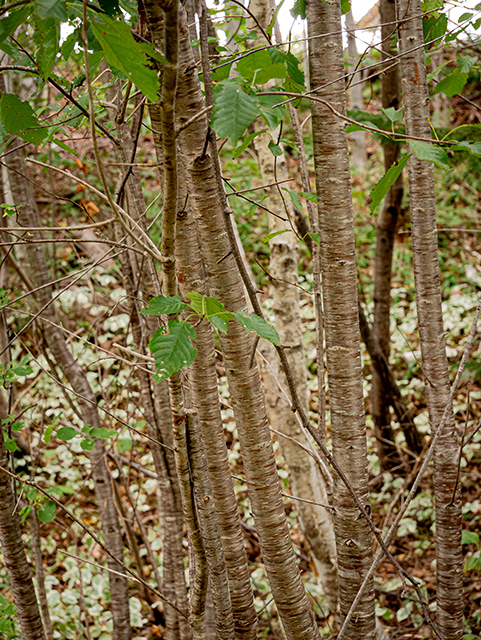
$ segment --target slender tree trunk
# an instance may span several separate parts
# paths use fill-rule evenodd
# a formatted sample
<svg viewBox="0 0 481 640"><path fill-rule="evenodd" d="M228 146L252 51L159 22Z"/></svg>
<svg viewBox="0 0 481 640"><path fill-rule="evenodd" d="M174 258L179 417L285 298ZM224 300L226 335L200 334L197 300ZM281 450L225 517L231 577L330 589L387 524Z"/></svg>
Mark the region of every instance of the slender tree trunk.
<svg viewBox="0 0 481 640"><path fill-rule="evenodd" d="M347 139L342 121L334 116L327 107L317 102L312 102L312 120L321 248L321 256L329 397L333 454L364 504L369 505L366 440L357 292L353 216ZM307 0L307 13L312 87L327 86L317 91L315 95L326 100L342 113L346 112L344 80L332 81L343 76L344 66L339 5ZM335 489L336 499L335 525L339 571L341 616L345 616L372 561L372 542L370 530L364 518L359 518L359 512L345 486L337 480ZM359 607L357 621L348 627L347 638L373 638L375 631L374 596L372 585L366 591Z"/></svg>
<svg viewBox="0 0 481 640"><path fill-rule="evenodd" d="M414 276L423 368L426 382L426 393L432 432L436 431L449 399L450 385L443 324L438 251L433 165L412 155L408 162ZM446 640L458 640L463 634L463 614L461 522L461 500L457 474L459 449L453 412L451 412L435 450L435 471L434 478L436 533L437 618L440 631ZM420 0L397 0L400 39L402 86L405 109L406 134L427 138L431 137L429 103L423 42L421 7Z"/></svg>
<svg viewBox="0 0 481 640"><path fill-rule="evenodd" d="M271 284L275 325L283 345L288 347L287 356L304 409L308 413L308 395L306 365L303 345L298 285L298 240L295 233L294 214L292 206L278 185L266 189L268 207L275 215L269 215L269 232L276 232L290 227L293 232L278 235L269 242L270 250L269 271L272 277ZM297 506L302 530L307 540L332 613L336 612L338 605L338 586L334 529L330 512L309 502L299 502ZM287 383L272 344L264 341L261 348L267 363L261 359L260 366L266 397L266 404L270 426L309 447L307 438L291 408L290 401L279 396L276 379L281 380L286 391ZM291 440L281 439L280 445L289 468L291 489L295 495L313 502L327 504L328 500L325 485L316 461ZM268 146L272 138L269 133L260 133L254 141L263 183L268 184L287 180L288 172L284 154L275 157ZM258 23L248 20L249 28L257 33L256 47L268 44L258 25L265 30L271 22L272 10L269 0L251 0L249 8ZM253 126L259 132L265 129L265 123L257 119Z"/></svg>
<svg viewBox="0 0 481 640"><path fill-rule="evenodd" d="M47 344L53 355L56 363L78 396L78 402L84 422L94 428L99 428L101 424L95 396L89 384L85 373L67 347L63 333L56 325L46 322L42 325ZM112 490L110 473L105 460L105 449L103 440L97 440L90 457L97 500L99 507L105 543L111 551L119 560L123 560L123 541ZM21 151L16 151L8 156L9 175L15 202L19 207L19 221L23 226L34 227L38 225L37 208L31 183L23 176L28 171L24 164ZM109 567L117 573L109 573L109 579L115 640L130 640L131 636L128 585L123 569L109 556L107 560ZM44 250L40 243L27 245L32 278L36 286L49 284L50 280ZM52 299L51 287L45 287L37 291L36 299L40 309L46 307L39 316L59 325ZM33 232L34 240L41 240L40 232Z"/></svg>
<svg viewBox="0 0 481 640"><path fill-rule="evenodd" d="M376 234L376 248L373 333L385 357L389 360L390 346L390 316L392 261L395 233L400 213L403 193L403 179L401 175L390 189L384 201L383 208L378 218ZM380 464L384 471L399 465L400 459L395 443L393 431L391 427L391 418L389 398L380 376L375 367L372 369L372 389L371 394L372 412ZM380 6L382 29L382 44L383 58L387 59L396 54L395 31L393 23L396 17L395 0L380 0ZM396 66L387 70L381 75L382 103L385 109L392 107L398 109L400 105L400 83L399 70ZM385 172L397 161L400 145L387 140L383 143Z"/></svg>
<svg viewBox="0 0 481 640"><path fill-rule="evenodd" d="M348 72L354 74L349 77L350 88L349 89L349 105L352 110L363 110L363 100L362 93L363 85L360 73L355 73L359 60L359 56L356 43L355 30L355 24L351 10L346 15L346 25L348 32ZM352 132L349 137L352 143L351 163L363 174L367 160L366 135L365 131Z"/></svg>
<svg viewBox="0 0 481 640"><path fill-rule="evenodd" d="M44 570L38 519L37 512L34 507L29 515L30 528L32 539L32 545L35 561L35 574L37 585L38 601L39 601L46 640L53 640L53 635L52 624L48 604L44 576Z"/></svg>
<svg viewBox="0 0 481 640"><path fill-rule="evenodd" d="M264 560L272 591L288 638L301 637L308 639L319 637L307 596L303 586L289 536L276 466L257 366L251 366L252 340L237 322L231 322L227 336L220 338L248 484L251 502ZM212 144L209 153L204 153L209 134L207 117L199 117L179 136L180 150L186 168L189 196L192 200L198 222L201 247L213 295L232 311L245 310L245 304L241 280L235 265L225 227L223 205L225 194L219 187L211 152L217 152ZM178 88L176 98L177 110L183 123L203 109L204 103L186 30L185 19L181 8ZM154 35L160 19L158 6L148 4L145 9Z"/></svg>
<svg viewBox="0 0 481 640"><path fill-rule="evenodd" d="M243 536L238 513L237 503L232 480L220 409L215 362L215 350L211 327L207 320L203 320L196 327L196 338L193 342L197 348L197 355L189 373L192 387L192 400L198 414L203 436L212 488L228 571L230 592L237 636L250 640L256 637L256 614L253 603L253 598ZM192 217L192 208L188 203L178 215L176 224L177 252L176 268L180 289L183 294L193 291L206 295L206 287L195 222ZM185 194L180 193L180 203L185 204Z"/></svg>

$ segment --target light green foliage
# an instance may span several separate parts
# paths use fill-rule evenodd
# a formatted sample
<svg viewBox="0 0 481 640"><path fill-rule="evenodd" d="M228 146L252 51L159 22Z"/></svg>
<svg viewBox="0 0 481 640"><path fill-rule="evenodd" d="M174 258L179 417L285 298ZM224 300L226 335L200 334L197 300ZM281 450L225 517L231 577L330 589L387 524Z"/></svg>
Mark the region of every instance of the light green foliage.
<svg viewBox="0 0 481 640"><path fill-rule="evenodd" d="M280 339L275 328L260 317L255 314L248 316L248 314L243 312L234 312L233 314L248 333L253 333L270 341L275 345L280 346Z"/></svg>
<svg viewBox="0 0 481 640"><path fill-rule="evenodd" d="M371 190L370 195L371 200L370 207L371 212L374 212L378 205L383 201L392 185L393 185L401 174L410 156L405 156L400 159L397 165L394 163L373 189Z"/></svg>
<svg viewBox="0 0 481 640"><path fill-rule="evenodd" d="M150 301L149 305L141 310L141 314L146 315L153 315L157 316L165 314L167 315L177 313L184 309L187 305L181 300L180 296L173 296L169 297L161 296L157 296Z"/></svg>
<svg viewBox="0 0 481 640"><path fill-rule="evenodd" d="M40 18L48 18L53 17L60 21L65 22L67 21L68 17L65 1L63 0L36 0L35 10L37 14Z"/></svg>
<svg viewBox="0 0 481 640"><path fill-rule="evenodd" d="M54 519L56 511L56 507L55 502L51 500L47 500L38 511L38 516L39 520L43 523L49 523Z"/></svg>
<svg viewBox="0 0 481 640"><path fill-rule="evenodd" d="M215 104L213 116L212 127L220 138L229 138L234 145L239 141L248 126L254 119L260 115L260 111L253 98L245 93L239 85L229 82L223 86L221 90L215 94Z"/></svg>
<svg viewBox="0 0 481 640"><path fill-rule="evenodd" d="M453 72L446 76L439 82L437 84L434 90L434 93L444 93L447 97L451 97L460 93L461 93L468 79L468 72L463 72L458 68L453 71Z"/></svg>
<svg viewBox="0 0 481 640"><path fill-rule="evenodd" d="M429 143L416 140L410 140L409 144L412 150L418 159L430 162L443 169L449 169L447 151L443 148Z"/></svg>

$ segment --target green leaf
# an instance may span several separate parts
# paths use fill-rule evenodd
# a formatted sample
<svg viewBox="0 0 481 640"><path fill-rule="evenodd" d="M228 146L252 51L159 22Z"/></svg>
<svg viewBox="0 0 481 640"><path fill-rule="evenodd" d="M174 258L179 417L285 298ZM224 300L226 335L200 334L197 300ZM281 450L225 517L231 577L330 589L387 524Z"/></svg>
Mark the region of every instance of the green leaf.
<svg viewBox="0 0 481 640"><path fill-rule="evenodd" d="M449 169L447 153L445 149L435 145L420 141L413 140L409 140L409 144L412 150L418 159L431 162L444 169Z"/></svg>
<svg viewBox="0 0 481 640"><path fill-rule="evenodd" d="M99 4L103 11L109 15L112 16L116 14L120 13L120 9L118 0L99 0Z"/></svg>
<svg viewBox="0 0 481 640"><path fill-rule="evenodd" d="M473 67L477 62L477 57L471 56L459 56L459 59L460 69L462 73L469 73Z"/></svg>
<svg viewBox="0 0 481 640"><path fill-rule="evenodd" d="M85 439L81 441L81 448L86 451L92 451L95 446L95 440L87 439Z"/></svg>
<svg viewBox="0 0 481 640"><path fill-rule="evenodd" d="M481 141L474 142L470 141L461 141L456 145L450 148L453 150L466 151L477 157L481 157Z"/></svg>
<svg viewBox="0 0 481 640"><path fill-rule="evenodd" d="M320 236L318 233L308 232L308 234L307 235L315 242L319 245L320 245Z"/></svg>
<svg viewBox="0 0 481 640"><path fill-rule="evenodd" d="M36 11L37 15L41 18L47 18L51 17L59 20L62 22L66 22L68 19L66 4L63 0L36 0Z"/></svg>
<svg viewBox="0 0 481 640"><path fill-rule="evenodd" d="M42 77L46 80L49 76L55 64L58 48L60 32L59 23L53 18L48 18L42 26L42 34L40 35L41 43L36 56L37 65Z"/></svg>
<svg viewBox="0 0 481 640"><path fill-rule="evenodd" d="M117 443L118 447L121 451L127 451L131 450L132 446L132 440L128 438L120 438L122 439L118 439Z"/></svg>
<svg viewBox="0 0 481 640"><path fill-rule="evenodd" d="M258 136L265 132L265 130L257 131L252 133L244 139L242 143L239 147L234 150L233 154L233 158L236 159L242 154L253 140Z"/></svg>
<svg viewBox="0 0 481 640"><path fill-rule="evenodd" d="M166 297L161 295L153 298L150 302L148 306L141 310L141 315L154 315L159 316L164 314L167 315L177 313L186 308L187 305L182 301L179 295Z"/></svg>
<svg viewBox="0 0 481 640"><path fill-rule="evenodd" d="M233 317L231 313L225 310L225 306L215 298L201 295L197 292L192 292L185 295L191 300L191 308L196 312L206 317L213 325L216 329L224 333L227 333L228 326Z"/></svg>
<svg viewBox="0 0 481 640"><path fill-rule="evenodd" d="M297 191L283 187L282 189L288 193L293 204L295 208L302 211L302 205L299 199L299 195Z"/></svg>
<svg viewBox="0 0 481 640"><path fill-rule="evenodd" d="M12 34L18 27L26 21L31 11L31 7L27 7L16 11L12 11L7 17L3 17L0 21L0 42L4 42L8 36Z"/></svg>
<svg viewBox="0 0 481 640"><path fill-rule="evenodd" d="M51 500L47 500L38 511L38 516L39 520L43 523L49 523L54 519L56 511L56 507L55 503Z"/></svg>
<svg viewBox="0 0 481 640"><path fill-rule="evenodd" d="M5 448L6 450L12 452L18 451L20 450L15 440L5 435L4 434Z"/></svg>
<svg viewBox="0 0 481 640"><path fill-rule="evenodd" d="M170 377L173 373L191 365L195 358L198 349L192 345L191 340L196 337L195 331L187 322L183 322L176 320L171 320L168 324L169 334L164 333L164 328L156 332L149 343L149 348L154 356L157 373L157 379L162 380Z"/></svg>
<svg viewBox="0 0 481 640"><path fill-rule="evenodd" d="M439 17L423 18L423 30L424 38L425 42L430 42L439 38L445 34L447 29L447 16L443 12ZM431 43L434 45L435 43Z"/></svg>
<svg viewBox="0 0 481 640"><path fill-rule="evenodd" d="M381 107L381 110L391 122L395 122L403 120L402 119L403 114L402 113L403 109L396 110L394 107L392 107L385 109Z"/></svg>
<svg viewBox="0 0 481 640"><path fill-rule="evenodd" d="M474 544L478 545L479 543L479 535L478 533L466 530L462 530L462 544Z"/></svg>
<svg viewBox="0 0 481 640"><path fill-rule="evenodd" d="M257 95L256 98L259 106L260 114L271 130L276 129L284 117L286 107L276 108L276 105L285 100L284 96L271 95L261 96Z"/></svg>
<svg viewBox="0 0 481 640"><path fill-rule="evenodd" d="M277 236L288 232L292 232L292 230L288 229L283 229L285 230L281 230L273 232L263 237L262 240L263 243L266 244L272 239Z"/></svg>
<svg viewBox="0 0 481 640"><path fill-rule="evenodd" d="M303 197L305 199L314 203L315 204L317 204L317 194L312 192L300 192L299 195Z"/></svg>
<svg viewBox="0 0 481 640"><path fill-rule="evenodd" d="M371 198L370 209L373 213L379 204L380 204L387 194L391 186L395 183L406 164L410 156L405 156L400 159L398 164L393 164L373 189L371 190L370 195Z"/></svg>
<svg viewBox="0 0 481 640"><path fill-rule="evenodd" d="M233 314L248 333L254 333L268 340L274 344L280 347L280 339L276 329L262 318L253 313L249 318L248 313L240 312L234 312Z"/></svg>
<svg viewBox="0 0 481 640"><path fill-rule="evenodd" d="M158 100L159 81L156 69L148 68L148 63L144 51L153 57L153 48L137 43L133 37L129 26L104 14L99 15L105 24L98 21L92 21L91 24L93 33L100 44L108 63L125 74L127 78L133 82L152 102Z"/></svg>
<svg viewBox="0 0 481 640"><path fill-rule="evenodd" d="M49 133L44 129L34 128L39 126L39 122L32 108L28 102L23 102L14 94L5 93L1 96L0 103L0 119L5 128L9 133L22 137L26 142L30 142L36 145L40 144Z"/></svg>
<svg viewBox="0 0 481 640"><path fill-rule="evenodd" d="M77 434L77 430L71 427L65 426L60 428L57 432L57 438L63 441L69 441L73 439Z"/></svg>
<svg viewBox="0 0 481 640"><path fill-rule="evenodd" d="M92 438L107 439L113 437L117 434L117 431L115 430L104 428L95 428L90 431L89 436Z"/></svg>
<svg viewBox="0 0 481 640"><path fill-rule="evenodd" d="M277 157L282 156L283 152L282 148L271 140L268 145L269 150L271 151L273 155Z"/></svg>
<svg viewBox="0 0 481 640"><path fill-rule="evenodd" d="M272 65L272 59L267 50L255 50L249 55L239 60L236 65L236 71L243 77L247 79L252 79L257 71Z"/></svg>
<svg viewBox="0 0 481 640"><path fill-rule="evenodd" d="M260 111L251 96L247 95L238 85L231 83L224 85L223 90L215 93L212 127L220 138L230 138L232 143L236 144L241 137L248 126L254 119L260 115Z"/></svg>
<svg viewBox="0 0 481 640"><path fill-rule="evenodd" d="M345 15L347 13L351 10L351 7L350 0L341 0L341 15Z"/></svg>
<svg viewBox="0 0 481 640"><path fill-rule="evenodd" d="M464 13L459 17L458 22L461 23L471 19L473 15L472 13Z"/></svg>
<svg viewBox="0 0 481 640"><path fill-rule="evenodd" d="M62 56L64 60L68 60L73 52L75 45L78 39L78 34L76 30L70 34L61 45L61 50Z"/></svg>
<svg viewBox="0 0 481 640"><path fill-rule="evenodd" d="M277 20L277 16L285 1L286 0L281 0L281 1L277 6L274 12L271 20L267 28L266 27L266 31L269 36L271 35Z"/></svg>
<svg viewBox="0 0 481 640"><path fill-rule="evenodd" d="M289 78L293 80L298 85L303 89L305 81L304 73L300 68L300 61L292 53L284 51L280 49L271 49L270 54L271 58L274 63L281 63L285 64Z"/></svg>
<svg viewBox="0 0 481 640"><path fill-rule="evenodd" d="M468 73L462 73L460 69L458 68L438 82L434 90L434 94L443 93L448 97L460 94L467 81Z"/></svg>
<svg viewBox="0 0 481 640"><path fill-rule="evenodd" d="M306 20L306 0L296 0L293 7L290 12L293 17L295 18L299 17L304 20L305 18Z"/></svg>

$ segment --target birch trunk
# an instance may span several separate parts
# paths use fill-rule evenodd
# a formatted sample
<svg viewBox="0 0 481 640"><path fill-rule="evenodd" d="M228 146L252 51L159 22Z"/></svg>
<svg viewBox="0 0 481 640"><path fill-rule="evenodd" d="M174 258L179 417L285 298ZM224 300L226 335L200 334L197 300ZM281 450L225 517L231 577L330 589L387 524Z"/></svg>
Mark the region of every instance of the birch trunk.
<svg viewBox="0 0 481 640"><path fill-rule="evenodd" d="M271 587L287 637L320 638L299 572L288 531L262 391L257 366L250 366L252 339L237 322L231 322L227 336L222 336L221 343L239 437L251 502L264 560ZM223 205L225 194L219 187L211 152L217 152L213 145L204 153L209 133L207 118L199 117L180 135L180 153L185 164L189 192L198 222L201 247L213 296L223 302L229 311L245 311L242 283L233 258L225 226ZM181 9L178 88L176 97L177 109L184 123L203 109L204 103L189 42L184 16ZM159 19L157 7L152 4L149 19L155 24Z"/></svg>
<svg viewBox="0 0 481 640"><path fill-rule="evenodd" d="M334 116L327 107L317 102L312 102L312 123L321 246L321 256L329 397L333 454L363 503L369 505L366 440L358 310L353 217L347 138L342 121ZM307 13L312 87L330 85L314 94L328 102L343 114L346 110L344 80L332 81L343 76L344 66L339 5L307 0ZM341 617L345 616L372 561L372 538L366 519L361 518L352 498L344 485L336 479L335 526L339 572ZM373 638L375 634L374 597L372 584L366 591L360 604L356 624L351 623L347 631L347 638Z"/></svg>
<svg viewBox="0 0 481 640"><path fill-rule="evenodd" d="M89 384L85 373L69 350L61 329L48 322L42 323L46 342L54 357L55 362L78 396L78 402L84 422L94 428L100 428L101 424L95 396ZM90 457L105 544L114 556L123 561L123 540L112 489L110 473L106 463L104 442L97 439ZM9 176L15 203L19 208L19 223L26 227L36 227L38 218L34 194L30 181L22 176L28 171L24 164L21 151L16 151L8 156ZM109 567L117 573L109 573L109 580L115 640L130 640L131 636L128 588L128 583L123 568L109 556L107 560ZM32 280L36 286L47 285L50 281L44 250L40 243L27 245ZM44 287L37 292L36 297L39 308L46 307L40 316L40 323L43 317L58 326L59 323L52 299L52 291L50 287ZM41 240L40 232L33 232L34 240Z"/></svg>
<svg viewBox="0 0 481 640"><path fill-rule="evenodd" d="M401 174L389 191L384 201L383 208L377 220L373 333L385 357L389 361L390 345L390 317L392 262L395 234L400 213L403 194L403 178ZM399 465L400 459L395 443L391 422L390 404L381 377L373 366L372 375L372 390L371 394L372 410L379 459L382 470L388 470ZM380 0L380 6L383 60L396 55L395 32L393 23L396 19L395 0ZM396 66L387 70L381 75L382 105L385 109L393 107L398 110L400 106L400 83L399 70ZM385 172L398 160L400 145L387 140L383 143Z"/></svg>
<svg viewBox="0 0 481 640"><path fill-rule="evenodd" d="M423 369L426 381L426 393L432 433L436 431L450 396L450 384L443 323L438 253L434 177L433 165L412 155L408 161L414 277ZM463 634L463 612L461 522L461 499L457 475L459 448L453 412L451 412L436 447L434 480L436 531L437 620L441 634L448 640L458 640ZM405 106L406 134L413 136L431 138L429 99L427 85L420 0L397 0L397 15L400 22L400 38L402 89Z"/></svg>

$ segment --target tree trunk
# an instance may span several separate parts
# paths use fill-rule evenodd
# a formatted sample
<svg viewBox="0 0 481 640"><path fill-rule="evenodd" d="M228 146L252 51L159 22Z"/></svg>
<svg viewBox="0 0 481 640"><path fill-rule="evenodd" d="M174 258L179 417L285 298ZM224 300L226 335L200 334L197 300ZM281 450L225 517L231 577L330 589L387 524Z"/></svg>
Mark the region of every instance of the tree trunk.
<svg viewBox="0 0 481 640"><path fill-rule="evenodd" d="M396 228L400 213L403 194L403 179L401 174L389 191L384 201L383 208L377 220L374 302L374 311L373 334L380 346L385 357L389 361L390 345L390 318L392 259ZM388 470L399 465L400 459L395 443L393 431L391 427L391 418L389 398L380 376L375 367L372 368L372 389L371 393L372 411L379 459L382 470ZM396 15L395 8L395 0L381 0L380 5L382 29L382 44L383 58L387 59L396 54L395 33L394 24ZM400 108L400 82L398 66L381 74L382 98L383 108ZM400 148L399 144L387 140L383 143L385 172L397 161Z"/></svg>
<svg viewBox="0 0 481 640"><path fill-rule="evenodd" d="M39 316L46 342L54 357L56 363L78 397L78 403L84 422L94 428L101 427L96 398L89 384L85 373L69 350L61 329L54 325L60 324L53 304L51 287L44 287L36 292L36 298L39 309L45 308ZM97 439L94 449L90 454L92 473L95 483L95 489L105 543L114 556L123 561L123 541L112 489L110 473L105 460L105 450L104 441ZM26 227L34 227L38 225L37 207L31 183L25 176L27 169L24 164L21 151L16 151L8 156L9 175L16 206L19 206L19 223ZM123 568L109 556L107 560L109 567L117 573L109 573L109 579L115 640L130 640L131 636L128 588L128 583ZM32 278L36 286L47 285L50 281L44 250L40 243L27 245ZM41 240L40 232L33 232L34 240ZM48 320L42 324L42 318Z"/></svg>
<svg viewBox="0 0 481 640"><path fill-rule="evenodd" d="M412 155L408 162L414 276L423 368L431 429L435 433L449 399L450 385L443 324L438 251L433 165ZM463 612L461 523L461 499L457 475L459 447L452 410L435 449L435 469L434 478L436 534L437 620L441 634L448 640L458 640L463 634ZM402 86L405 109L406 134L413 136L431 138L428 89L427 85L420 0L397 0L397 13L400 23L400 39Z"/></svg>
<svg viewBox="0 0 481 640"><path fill-rule="evenodd" d="M348 34L348 70L351 75L349 78L349 105L352 110L363 110L363 99L362 94L363 84L360 72L355 73L359 62L359 56L356 43L356 39L354 30L356 26L351 11L346 14L346 26ZM358 169L360 173L364 172L367 160L366 135L366 131L356 131L349 135L352 144L351 155L351 163Z"/></svg>
<svg viewBox="0 0 481 640"><path fill-rule="evenodd" d="M312 120L321 248L321 256L329 397L333 454L363 503L369 505L366 440L358 308L353 216L347 139L342 122L325 105L312 101ZM343 114L346 110L344 80L332 81L343 76L344 66L339 5L307 0L307 13L312 87L327 86L314 94L328 102ZM341 617L346 615L372 561L372 541L369 527L365 519L361 518L350 493L336 476L335 524L339 573ZM359 607L357 621L348 627L347 638L373 638L375 633L374 596L372 585L365 592Z"/></svg>
<svg viewBox="0 0 481 640"><path fill-rule="evenodd" d="M262 391L256 362L251 368L252 339L237 322L231 322L227 335L220 338L242 453L251 502L264 560L272 591L288 638L301 637L315 640L319 635L297 565L288 531ZM241 280L235 264L225 227L223 205L225 192L219 189L214 160L209 154L217 152L212 144L209 153L204 152L209 133L207 117L201 116L179 135L180 154L185 164L189 193L198 223L200 242L213 296L220 300L231 311L244 311L245 305ZM176 96L177 110L183 123L196 115L205 107L186 30L185 21L181 8L178 90ZM145 8L153 33L160 20L159 9L155 4L148 3Z"/></svg>

